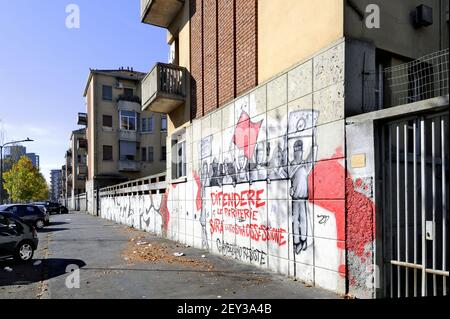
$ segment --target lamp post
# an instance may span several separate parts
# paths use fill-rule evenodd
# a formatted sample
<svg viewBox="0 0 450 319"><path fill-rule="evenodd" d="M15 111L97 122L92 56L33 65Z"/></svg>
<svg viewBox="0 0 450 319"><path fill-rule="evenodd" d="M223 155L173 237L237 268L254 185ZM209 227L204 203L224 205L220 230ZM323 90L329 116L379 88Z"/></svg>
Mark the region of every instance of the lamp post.
<svg viewBox="0 0 450 319"><path fill-rule="evenodd" d="M33 140L29 138L25 139L27 140L14 141L6 143L2 145L0 145L0 205L3 204L3 148L8 145L23 143L28 142L33 142Z"/></svg>

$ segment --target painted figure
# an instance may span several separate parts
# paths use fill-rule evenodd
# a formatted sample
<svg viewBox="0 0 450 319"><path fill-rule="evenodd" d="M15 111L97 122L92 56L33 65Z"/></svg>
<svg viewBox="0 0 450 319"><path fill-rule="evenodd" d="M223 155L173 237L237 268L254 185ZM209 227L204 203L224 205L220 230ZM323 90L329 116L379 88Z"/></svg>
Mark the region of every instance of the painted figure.
<svg viewBox="0 0 450 319"><path fill-rule="evenodd" d="M202 248L204 249L208 249L209 247L207 237L206 221L207 217L206 214L207 214L206 210L205 205L202 205L200 216L200 223L202 227ZM208 165L207 161L204 161L203 164L201 184L201 193L202 199L205 199L206 195L206 188L210 186L209 180L209 176Z"/></svg>
<svg viewBox="0 0 450 319"><path fill-rule="evenodd" d="M272 161L272 169L269 175L269 180L280 180L287 179L288 177L286 166L286 151L282 149L282 148L279 143L274 153Z"/></svg>
<svg viewBox="0 0 450 319"><path fill-rule="evenodd" d="M220 172L220 167L217 158L214 158L212 164L211 162L210 177L210 186L213 187L221 187L222 185L221 175Z"/></svg>
<svg viewBox="0 0 450 319"><path fill-rule="evenodd" d="M243 150L239 150L239 152L237 164L237 183L244 183L249 181L248 170L248 160Z"/></svg>
<svg viewBox="0 0 450 319"><path fill-rule="evenodd" d="M235 173L234 164L229 162L229 160L225 158L223 166L224 172L223 185L235 185Z"/></svg>
<svg viewBox="0 0 450 319"><path fill-rule="evenodd" d="M251 181L266 181L268 176L267 175L267 164L266 160L267 154L267 149L264 144L265 143L261 143L257 145L255 154L255 158L256 162L251 172Z"/></svg>
<svg viewBox="0 0 450 319"><path fill-rule="evenodd" d="M291 164L289 172L289 177L291 181L290 195L292 199L293 224L294 242L294 249L297 254L307 249L308 223L308 216L309 212L308 201L308 178L313 166L313 164L308 161L303 161L303 154L304 144L302 139L300 139L295 142L293 147L294 153L294 159Z"/></svg>

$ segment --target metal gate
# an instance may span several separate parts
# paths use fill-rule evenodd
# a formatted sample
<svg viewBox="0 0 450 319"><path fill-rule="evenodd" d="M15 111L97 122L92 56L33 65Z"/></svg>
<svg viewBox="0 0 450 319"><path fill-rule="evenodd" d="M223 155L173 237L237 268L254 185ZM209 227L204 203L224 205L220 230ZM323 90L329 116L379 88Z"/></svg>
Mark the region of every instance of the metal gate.
<svg viewBox="0 0 450 319"><path fill-rule="evenodd" d="M445 296L448 292L448 225L449 209L448 205L449 157L448 136L449 112L407 118L383 124L381 132L381 155L383 162L382 190L383 238L383 264L384 292L386 297Z"/></svg>

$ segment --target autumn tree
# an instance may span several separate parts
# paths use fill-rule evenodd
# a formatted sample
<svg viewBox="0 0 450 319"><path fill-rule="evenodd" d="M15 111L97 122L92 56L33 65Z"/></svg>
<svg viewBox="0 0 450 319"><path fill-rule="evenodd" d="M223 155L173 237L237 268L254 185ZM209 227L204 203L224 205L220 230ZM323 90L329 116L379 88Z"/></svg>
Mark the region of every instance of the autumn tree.
<svg viewBox="0 0 450 319"><path fill-rule="evenodd" d="M23 155L17 163L13 165L12 169L4 174L4 186L10 197L13 202L21 202L40 201L48 199L49 193L48 186L45 179L38 169L34 166L29 158Z"/></svg>

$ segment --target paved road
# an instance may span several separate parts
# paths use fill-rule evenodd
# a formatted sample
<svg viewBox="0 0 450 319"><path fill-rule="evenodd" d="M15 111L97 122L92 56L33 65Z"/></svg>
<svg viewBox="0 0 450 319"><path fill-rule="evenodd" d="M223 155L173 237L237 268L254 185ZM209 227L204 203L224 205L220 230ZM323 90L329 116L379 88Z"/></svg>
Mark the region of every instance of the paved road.
<svg viewBox="0 0 450 319"><path fill-rule="evenodd" d="M234 260L208 254L201 250L186 247L142 232L131 230L124 226L83 214L74 214L52 216L52 225L39 233L40 245L32 264L22 265L7 261L0 261L0 299L9 298L44 299L48 298L69 299L98 298L102 299L131 298L137 299L150 298L190 299L195 298L228 298L233 299L256 298L339 298L335 294L316 288L307 287L302 283L240 263ZM137 261L133 259L133 246L142 250L138 243L155 250L160 255L156 261L146 260ZM67 267L74 269L74 264L79 268L80 288L67 289L66 282L75 283L76 273L69 273ZM183 252L186 256L177 258L173 256L173 252Z"/></svg>

